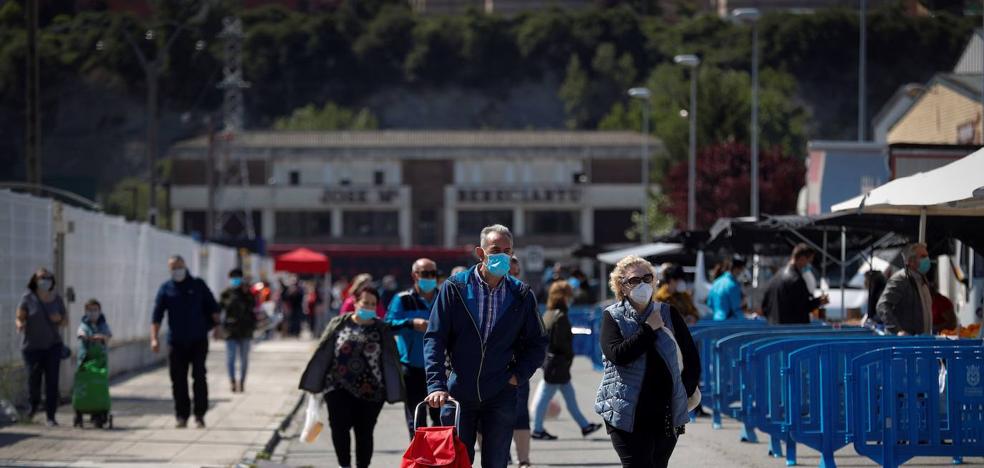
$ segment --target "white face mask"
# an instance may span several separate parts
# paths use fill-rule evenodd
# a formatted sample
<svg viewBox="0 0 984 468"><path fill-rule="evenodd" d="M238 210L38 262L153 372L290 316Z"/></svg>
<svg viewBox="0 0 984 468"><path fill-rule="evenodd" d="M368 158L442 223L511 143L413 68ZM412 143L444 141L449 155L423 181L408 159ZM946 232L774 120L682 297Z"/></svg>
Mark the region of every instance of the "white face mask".
<svg viewBox="0 0 984 468"><path fill-rule="evenodd" d="M648 304L652 298L653 294L653 289L651 284L645 283L641 283L630 291L629 296L632 300L638 304Z"/></svg>
<svg viewBox="0 0 984 468"><path fill-rule="evenodd" d="M179 268L171 270L171 274L173 281L180 282L184 280L187 274L186 268Z"/></svg>
<svg viewBox="0 0 984 468"><path fill-rule="evenodd" d="M685 281L679 280L676 284L676 292L682 293L687 291L687 285Z"/></svg>

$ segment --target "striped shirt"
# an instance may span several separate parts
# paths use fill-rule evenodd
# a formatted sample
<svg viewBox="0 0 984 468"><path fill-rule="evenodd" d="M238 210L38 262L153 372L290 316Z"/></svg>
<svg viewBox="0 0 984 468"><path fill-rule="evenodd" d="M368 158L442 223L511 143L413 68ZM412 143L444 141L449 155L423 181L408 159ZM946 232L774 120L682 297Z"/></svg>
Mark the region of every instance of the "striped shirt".
<svg viewBox="0 0 984 468"><path fill-rule="evenodd" d="M484 280L479 273L480 268L476 268L473 277L471 281L476 285L480 334L483 342L487 341L500 312L500 308L505 298L507 288L504 286L505 278L503 278L495 288L491 288Z"/></svg>

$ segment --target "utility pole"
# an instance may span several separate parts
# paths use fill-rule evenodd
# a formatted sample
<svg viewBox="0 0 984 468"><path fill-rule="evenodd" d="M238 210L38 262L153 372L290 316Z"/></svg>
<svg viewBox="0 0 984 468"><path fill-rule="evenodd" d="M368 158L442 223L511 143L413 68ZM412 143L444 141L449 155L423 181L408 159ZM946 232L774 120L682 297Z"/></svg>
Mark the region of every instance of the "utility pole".
<svg viewBox="0 0 984 468"><path fill-rule="evenodd" d="M40 195L42 182L41 161L41 135L39 65L38 43L37 39L38 31L38 6L39 0L27 0L26 5L27 41L26 79L26 118L25 151L27 175L27 182L34 186L33 191L35 195Z"/></svg>

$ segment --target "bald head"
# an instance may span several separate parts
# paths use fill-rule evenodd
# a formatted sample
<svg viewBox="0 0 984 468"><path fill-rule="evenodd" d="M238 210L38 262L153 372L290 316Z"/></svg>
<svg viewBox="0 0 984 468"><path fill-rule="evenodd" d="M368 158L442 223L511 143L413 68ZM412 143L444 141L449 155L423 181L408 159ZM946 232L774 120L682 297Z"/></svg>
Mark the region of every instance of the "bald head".
<svg viewBox="0 0 984 468"><path fill-rule="evenodd" d="M437 285L437 277L438 273L436 263L432 260L425 258L420 258L413 263L411 275L414 281L415 287L422 294L429 298L432 293Z"/></svg>
<svg viewBox="0 0 984 468"><path fill-rule="evenodd" d="M435 262L433 260L426 258L420 258L415 261L412 266L412 273L418 273L421 271L432 270L436 271L437 267Z"/></svg>

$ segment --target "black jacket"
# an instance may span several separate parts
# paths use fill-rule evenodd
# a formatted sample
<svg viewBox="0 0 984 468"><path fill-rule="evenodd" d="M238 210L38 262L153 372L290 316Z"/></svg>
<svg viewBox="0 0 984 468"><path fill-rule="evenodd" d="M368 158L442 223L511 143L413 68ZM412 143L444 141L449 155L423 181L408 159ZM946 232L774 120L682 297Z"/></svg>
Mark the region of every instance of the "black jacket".
<svg viewBox="0 0 984 468"><path fill-rule="evenodd" d="M808 289L800 271L791 265L787 265L769 281L763 297L762 307L771 324L806 324L810 322L810 312L820 306L820 299L814 297Z"/></svg>
<svg viewBox="0 0 984 468"><path fill-rule="evenodd" d="M566 310L555 309L546 311L543 318L545 327L548 333L549 340L546 358L543 365L544 379L547 383L556 384L564 384L570 382L571 378L570 369L575 355L573 348L573 335L569 318Z"/></svg>

